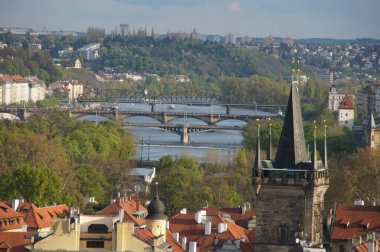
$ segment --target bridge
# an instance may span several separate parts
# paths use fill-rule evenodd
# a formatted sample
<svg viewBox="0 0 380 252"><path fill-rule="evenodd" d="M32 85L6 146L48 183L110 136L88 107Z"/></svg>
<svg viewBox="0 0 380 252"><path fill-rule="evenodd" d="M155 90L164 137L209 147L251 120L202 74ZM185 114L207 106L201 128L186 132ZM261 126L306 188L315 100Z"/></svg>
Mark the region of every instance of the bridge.
<svg viewBox="0 0 380 252"><path fill-rule="evenodd" d="M159 112L139 111L130 111L112 110L105 108L101 109L96 109L92 110L84 109L59 109L59 111L65 111L69 113L70 117L77 118L89 115L92 115L98 117L103 117L109 119L124 122L128 117L137 116L144 116L152 118L163 124L166 124L173 120L184 117L197 119L202 121L209 125L215 125L219 122L232 119L248 122L258 119L264 119L270 116L256 115L242 115L220 114L194 113L187 113L171 111L172 112L164 111ZM22 120L26 120L30 115L37 114L50 113L56 110L52 109L23 108L0 108L0 113L10 114L17 117ZM274 115L270 118L279 117L283 117L280 115Z"/></svg>
<svg viewBox="0 0 380 252"><path fill-rule="evenodd" d="M79 97L77 102L84 103L149 103L151 106L151 112L156 112L156 104L177 104L200 105L221 105L226 106L226 114L231 114L231 106L249 106L262 109L271 108L286 108L286 105L258 105L252 97L249 97L249 100L244 100L240 97L230 97L222 96L210 91L204 90L189 92L175 92L153 96L146 93L148 92L143 93L124 89L96 89L94 94Z"/></svg>
<svg viewBox="0 0 380 252"><path fill-rule="evenodd" d="M125 127L153 127L165 129L175 133L181 136L181 143L186 144L190 143L190 140L189 133L194 132L204 131L211 130L241 130L244 128L240 126L230 126L208 125L202 125L196 124L198 125L192 124L193 125L186 124L180 125L182 124L166 124L168 123L163 124L159 123L160 124L148 123L123 123L122 126Z"/></svg>

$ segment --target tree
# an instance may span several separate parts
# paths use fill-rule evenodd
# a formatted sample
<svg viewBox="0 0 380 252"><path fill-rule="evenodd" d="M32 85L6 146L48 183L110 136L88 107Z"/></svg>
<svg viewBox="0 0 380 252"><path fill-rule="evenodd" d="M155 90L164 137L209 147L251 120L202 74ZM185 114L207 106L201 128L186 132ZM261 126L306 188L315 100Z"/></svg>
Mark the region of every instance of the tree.
<svg viewBox="0 0 380 252"><path fill-rule="evenodd" d="M101 201L104 200L104 188L106 183L104 175L94 167L88 164L80 164L76 169L76 178L80 187L80 191L83 196L88 197L95 197L97 201Z"/></svg>
<svg viewBox="0 0 380 252"><path fill-rule="evenodd" d="M3 198L10 200L15 197L23 197L28 202L32 202L38 205L42 205L51 204L55 202L60 202L63 198L63 190L61 181L57 175L48 167L31 167L29 164L23 167L22 166L12 171L8 171L3 177L3 182L0 186L0 191Z"/></svg>

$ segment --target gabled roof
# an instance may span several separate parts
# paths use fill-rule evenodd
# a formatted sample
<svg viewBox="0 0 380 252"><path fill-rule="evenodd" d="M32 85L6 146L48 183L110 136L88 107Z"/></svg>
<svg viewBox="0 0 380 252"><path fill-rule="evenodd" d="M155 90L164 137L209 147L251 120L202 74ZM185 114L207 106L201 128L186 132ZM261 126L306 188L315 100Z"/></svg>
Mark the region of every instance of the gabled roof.
<svg viewBox="0 0 380 252"><path fill-rule="evenodd" d="M178 214L170 218L169 224L169 228L171 232L178 232L180 236L180 241L183 237L187 237L188 242L191 241L196 241L200 251L207 251L213 248L215 239L217 239L218 243L215 246L220 248L228 239L237 240L244 238L245 242L240 242L251 244L252 246L249 245L245 247L252 247L253 245L252 235L249 234L249 231L237 225L232 221L219 216L212 216L211 225L211 235L205 235L205 225L196 223L194 218L194 214ZM218 223L227 223L227 231L222 233L218 233ZM251 250L242 250L245 251L253 251Z"/></svg>
<svg viewBox="0 0 380 252"><path fill-rule="evenodd" d="M336 209L335 219L333 224L332 239L335 240L346 240L361 236L362 235L374 232L375 230L380 231L380 206L373 206L351 205L347 206L339 204Z"/></svg>
<svg viewBox="0 0 380 252"><path fill-rule="evenodd" d="M283 125L275 160L276 166L278 168L295 168L301 164L301 163L308 162L303 126L299 95L299 91L295 84L292 84Z"/></svg>
<svg viewBox="0 0 380 252"><path fill-rule="evenodd" d="M342 101L339 107L337 108L340 109L354 109L354 107L352 101L351 101L349 96L347 95L346 94Z"/></svg>
<svg viewBox="0 0 380 252"><path fill-rule="evenodd" d="M95 214L100 215L111 216L115 216L119 215L119 211L120 209L124 209L124 220L122 221L129 221L134 222L137 226L141 226L145 225L145 219L143 218L139 218L135 215L133 214L139 211L144 211L146 212L147 210L140 202L138 198L134 198L130 197L131 198L126 199L123 197L118 199L113 203L109 205L100 211Z"/></svg>
<svg viewBox="0 0 380 252"><path fill-rule="evenodd" d="M0 248L3 248L10 249L9 252L23 252L30 251L24 247L30 244L31 240L30 239L25 237L29 237L34 233L30 232L0 232Z"/></svg>
<svg viewBox="0 0 380 252"><path fill-rule="evenodd" d="M10 207L4 203L0 201L0 231L4 231L9 230L18 229L22 228L22 225L25 224L23 217L23 215L15 211Z"/></svg>
<svg viewBox="0 0 380 252"><path fill-rule="evenodd" d="M69 210L66 204L53 206L49 206L40 208L38 208L33 204L32 204L25 216L25 221L28 226L28 230L30 228L39 229L48 227L52 227L53 225L54 220L60 217L63 217L69 214Z"/></svg>

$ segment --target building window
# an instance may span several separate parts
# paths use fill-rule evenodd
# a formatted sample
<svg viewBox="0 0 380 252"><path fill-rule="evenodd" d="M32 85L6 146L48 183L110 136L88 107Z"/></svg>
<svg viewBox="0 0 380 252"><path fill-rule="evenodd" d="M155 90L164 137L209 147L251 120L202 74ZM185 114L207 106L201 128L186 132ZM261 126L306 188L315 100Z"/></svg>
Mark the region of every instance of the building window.
<svg viewBox="0 0 380 252"><path fill-rule="evenodd" d="M0 248L0 252L7 252L9 250L5 248Z"/></svg>
<svg viewBox="0 0 380 252"><path fill-rule="evenodd" d="M282 227L280 227L279 230L278 239L280 243L286 243L288 240L288 228L284 226Z"/></svg>
<svg viewBox="0 0 380 252"><path fill-rule="evenodd" d="M339 252L345 252L345 245L340 245L339 248Z"/></svg>
<svg viewBox="0 0 380 252"><path fill-rule="evenodd" d="M104 241L87 241L87 248L104 248Z"/></svg>
<svg viewBox="0 0 380 252"><path fill-rule="evenodd" d="M108 233L108 227L104 224L91 224L88 228L88 233Z"/></svg>

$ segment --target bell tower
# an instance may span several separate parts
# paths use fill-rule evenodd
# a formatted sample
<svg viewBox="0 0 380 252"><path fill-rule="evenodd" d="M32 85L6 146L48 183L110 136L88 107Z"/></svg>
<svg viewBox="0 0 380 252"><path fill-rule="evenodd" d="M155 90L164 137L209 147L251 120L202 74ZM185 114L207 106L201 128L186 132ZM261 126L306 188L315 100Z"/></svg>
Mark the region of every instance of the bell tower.
<svg viewBox="0 0 380 252"><path fill-rule="evenodd" d="M314 136L312 158L308 160L305 141L299 95L299 62L293 60L291 88L281 134L276 155L274 161L269 154L267 160L261 160L259 156L260 152L260 137L258 137L256 160L253 169L253 184L257 194L256 217L256 230L255 251L292 251L300 244L311 247L321 245L323 236L322 231L322 213L324 205L324 196L329 184L327 161L326 127L322 160L317 160L316 140Z"/></svg>

